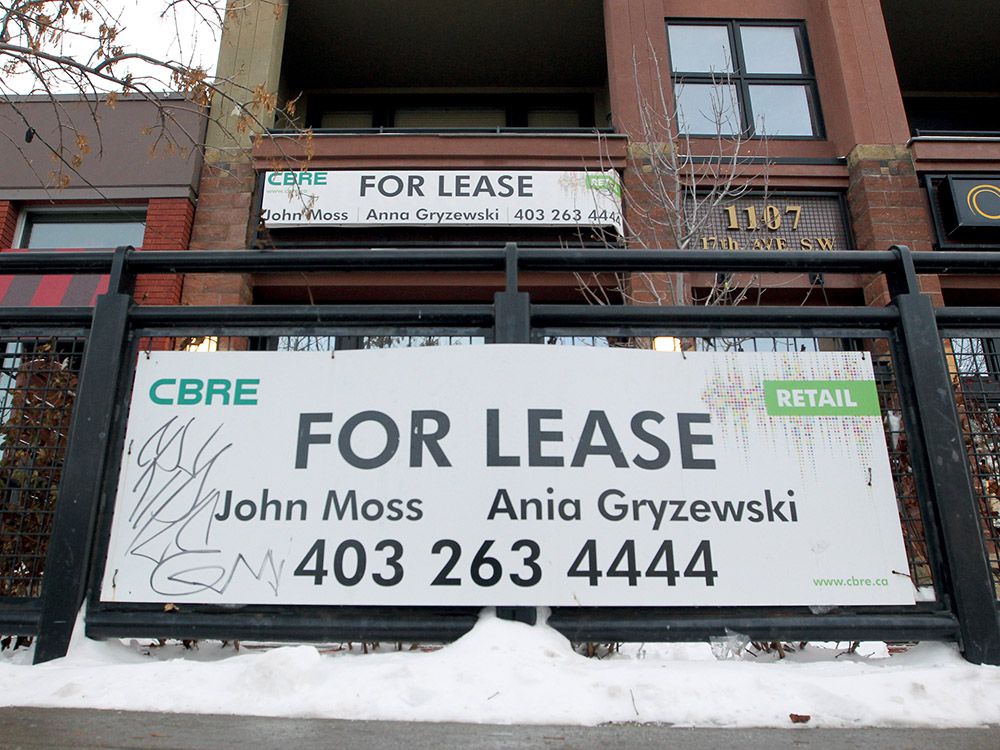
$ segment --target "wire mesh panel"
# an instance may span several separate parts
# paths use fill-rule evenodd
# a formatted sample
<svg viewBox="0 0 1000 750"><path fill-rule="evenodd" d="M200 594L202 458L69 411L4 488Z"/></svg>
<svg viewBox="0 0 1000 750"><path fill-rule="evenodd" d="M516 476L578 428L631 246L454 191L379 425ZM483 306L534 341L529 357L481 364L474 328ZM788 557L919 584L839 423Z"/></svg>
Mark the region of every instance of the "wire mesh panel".
<svg viewBox="0 0 1000 750"><path fill-rule="evenodd" d="M337 337L332 335L304 335L302 336L284 336L276 337L267 348L279 351L333 351L336 347Z"/></svg>
<svg viewBox="0 0 1000 750"><path fill-rule="evenodd" d="M1000 599L1000 337L952 337L944 340L945 351L954 388L959 417L969 458L970 470L977 499L983 534L997 598Z"/></svg>
<svg viewBox="0 0 1000 750"><path fill-rule="evenodd" d="M751 352L772 353L795 352L837 351L844 350L844 341L837 339L822 339L807 337L761 337L747 336L745 337L716 337L710 338L698 337L686 340L683 344L683 351Z"/></svg>
<svg viewBox="0 0 1000 750"><path fill-rule="evenodd" d="M546 345L569 346L585 346L603 348L614 347L619 345L631 348L635 348L633 341L625 338L620 339L616 339L612 337L592 336L545 336L541 341Z"/></svg>
<svg viewBox="0 0 1000 750"><path fill-rule="evenodd" d="M917 589L931 587L935 584L929 548L928 533L919 499L909 436L893 360L889 354L876 352L884 351L883 342L869 342L867 348L873 352L873 366L886 439L888 456L895 489L903 536L912 582Z"/></svg>
<svg viewBox="0 0 1000 750"><path fill-rule="evenodd" d="M179 343L175 348L187 351L206 352L244 350L295 352L319 352L356 349L378 349L469 345L484 344L486 340L484 336L452 335L357 335L302 334L259 337L207 336L196 336L173 339Z"/></svg>
<svg viewBox="0 0 1000 750"><path fill-rule="evenodd" d="M686 351L751 352L809 352L829 350L839 350L839 340L822 340L827 343L821 345L821 339L797 337L760 337L746 336L724 337L676 337L672 336L646 337L566 336L545 336L542 343L552 345L630 348L680 352Z"/></svg>
<svg viewBox="0 0 1000 750"><path fill-rule="evenodd" d="M484 344L486 340L482 337L468 336L413 336L406 335L402 336L362 336L359 348L368 349L403 348L441 346L455 346Z"/></svg>
<svg viewBox="0 0 1000 750"><path fill-rule="evenodd" d="M85 340L78 337L45 338L19 337L0 339L0 599L37 598L41 592L46 556L54 517Z"/></svg>

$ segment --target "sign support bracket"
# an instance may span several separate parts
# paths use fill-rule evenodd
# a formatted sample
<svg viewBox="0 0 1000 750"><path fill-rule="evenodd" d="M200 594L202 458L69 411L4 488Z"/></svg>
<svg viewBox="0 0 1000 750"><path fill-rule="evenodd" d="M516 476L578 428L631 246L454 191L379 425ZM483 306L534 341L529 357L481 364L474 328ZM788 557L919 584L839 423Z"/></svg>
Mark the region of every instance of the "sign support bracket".
<svg viewBox="0 0 1000 750"><path fill-rule="evenodd" d="M495 318L495 330L494 343L530 343L530 294L518 291L518 246L509 242L505 247L505 264L506 286L505 291L496 293L494 298ZM533 607L497 607L496 611L499 618L534 625L537 621L537 609Z"/></svg>

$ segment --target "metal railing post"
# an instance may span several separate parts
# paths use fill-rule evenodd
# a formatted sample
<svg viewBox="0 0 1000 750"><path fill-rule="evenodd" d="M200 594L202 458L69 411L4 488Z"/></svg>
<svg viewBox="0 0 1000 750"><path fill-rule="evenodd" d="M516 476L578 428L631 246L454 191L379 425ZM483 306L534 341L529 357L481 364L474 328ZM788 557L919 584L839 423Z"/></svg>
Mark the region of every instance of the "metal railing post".
<svg viewBox="0 0 1000 750"><path fill-rule="evenodd" d="M926 452L926 462L944 548L943 557L948 569L949 582L946 589L960 624L960 644L964 657L974 663L1000 664L1000 621L997 614L993 582L986 552L976 496L971 477L968 456L954 395L954 390L930 298L919 291L909 250L904 247L895 247L900 259L900 277L894 302L899 312L902 346L909 361L914 399L913 410ZM940 593L944 582L936 581Z"/></svg>
<svg viewBox="0 0 1000 750"><path fill-rule="evenodd" d="M496 293L494 297L495 317L495 332L494 343L530 343L530 294L518 291L518 246L512 242L505 245L506 291Z"/></svg>
<svg viewBox="0 0 1000 750"><path fill-rule="evenodd" d="M92 326L86 348L72 421L42 586L42 607L38 641L33 661L40 663L64 656L67 652L77 615L84 601L94 541L94 532L111 429L118 405L117 390L127 338L129 308L132 303L130 292L132 277L126 267L130 247L118 247L115 253L108 292L98 298L94 310Z"/></svg>
<svg viewBox="0 0 1000 750"><path fill-rule="evenodd" d="M509 242L505 247L506 291L496 293L494 299L495 318L494 329L494 343L521 344L530 343L530 294L518 291L518 246ZM498 618L534 625L537 620L537 610L532 607L497 607Z"/></svg>

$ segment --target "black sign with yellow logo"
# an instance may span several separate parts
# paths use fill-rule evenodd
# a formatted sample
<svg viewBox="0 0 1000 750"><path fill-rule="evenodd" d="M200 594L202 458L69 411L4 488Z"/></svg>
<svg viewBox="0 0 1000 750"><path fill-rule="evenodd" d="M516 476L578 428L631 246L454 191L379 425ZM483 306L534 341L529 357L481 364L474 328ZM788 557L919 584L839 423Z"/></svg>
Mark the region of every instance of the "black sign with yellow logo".
<svg viewBox="0 0 1000 750"><path fill-rule="evenodd" d="M1000 243L1000 175L979 177L953 176L946 177L946 186L940 186L938 191L943 228L949 240L966 243Z"/></svg>

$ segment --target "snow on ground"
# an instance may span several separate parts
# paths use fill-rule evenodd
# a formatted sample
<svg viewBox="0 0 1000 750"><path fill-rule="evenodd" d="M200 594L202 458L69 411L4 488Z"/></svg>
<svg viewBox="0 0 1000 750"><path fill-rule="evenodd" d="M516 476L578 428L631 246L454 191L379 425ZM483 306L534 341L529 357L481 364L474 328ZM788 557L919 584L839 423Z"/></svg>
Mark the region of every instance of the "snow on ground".
<svg viewBox="0 0 1000 750"><path fill-rule="evenodd" d="M735 659L728 644L626 644L620 652L601 659L579 656L564 637L543 624L536 627L500 620L487 610L471 633L443 648L396 652L389 643L366 655L359 649L292 646L235 650L209 641L188 652L178 644L151 648L148 641L94 642L77 636L67 658L32 667L29 649L0 654L0 705L14 705L353 719L595 725L610 722L648 722L711 727L792 726L789 714L809 715L808 727L913 726L946 727L1000 725L1000 668L967 664L950 644L923 643L890 657L884 643L864 643L853 656L832 644L810 645L780 661L772 654L751 655L737 643Z"/></svg>

